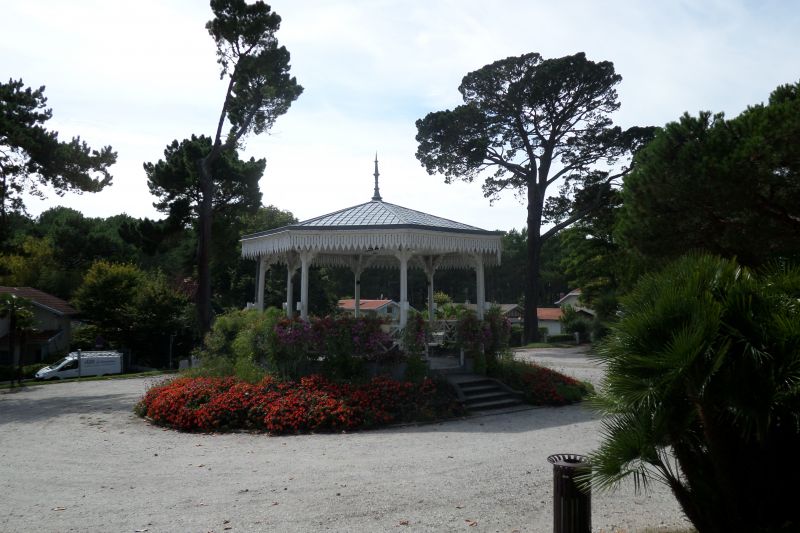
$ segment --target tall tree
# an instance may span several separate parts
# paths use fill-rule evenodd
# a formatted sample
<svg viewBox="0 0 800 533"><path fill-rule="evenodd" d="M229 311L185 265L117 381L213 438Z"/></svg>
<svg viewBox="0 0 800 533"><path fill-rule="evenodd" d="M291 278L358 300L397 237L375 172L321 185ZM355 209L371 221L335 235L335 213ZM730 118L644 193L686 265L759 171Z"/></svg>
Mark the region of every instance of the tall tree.
<svg viewBox="0 0 800 533"><path fill-rule="evenodd" d="M736 118L727 119L721 114L702 112L695 116L687 114L665 126L650 144L636 155L637 169L625 178L624 189L624 207L618 235L646 258L658 260L674 258L693 248L733 257L750 266L760 265L776 257L800 257L800 150L800 83L778 87L771 95L768 104L752 106Z"/></svg>
<svg viewBox="0 0 800 533"><path fill-rule="evenodd" d="M534 341L538 334L537 313L540 257L543 243L582 217L600 204L612 180L628 172L629 168L621 164L620 159L628 155L651 131L647 128L632 128L626 131L612 125L609 115L619 108L615 87L621 80L610 61L592 62L582 53L555 59L543 59L537 52L498 61L465 75L459 89L465 103L453 109L431 113L417 122L419 147L416 156L430 174L444 173L446 184L457 178L466 181L482 178L485 197L495 199L502 190L510 189L527 198L527 227L528 237L525 298L525 341ZM562 185L558 194L546 201L548 189L561 179ZM543 224L550 224L549 230L542 231Z"/></svg>
<svg viewBox="0 0 800 533"><path fill-rule="evenodd" d="M32 329L34 316L32 309L32 305L30 301L12 294L5 293L0 296L0 318L8 318L9 322L8 337L9 352L13 362L16 366L16 380L21 386L24 351L24 337L26 332Z"/></svg>
<svg viewBox="0 0 800 533"><path fill-rule="evenodd" d="M211 7L215 18L207 23L206 27L216 44L221 79L228 79L228 84L209 152L196 160L199 182L198 285L198 316L202 332L209 331L211 322L211 288L210 255L214 199L216 186L214 167L223 154L236 148L241 140L249 133L259 134L269 130L279 116L287 112L292 102L298 98L303 89L289 73L290 54L285 47L279 46L275 34L279 28L281 19L269 6L260 1L248 5L244 0L211 0ZM224 132L226 121L229 126L226 136Z"/></svg>
<svg viewBox="0 0 800 533"><path fill-rule="evenodd" d="M205 136L193 137L180 142L174 141L164 150L164 159L144 165L150 191L158 200L153 204L158 210L168 215L165 225L173 228L196 227L199 242L202 235L204 191L200 169L196 162L209 155L213 147L211 139ZM239 218L256 212L262 202L258 183L264 172L266 161L252 158L246 161L240 160L235 148L223 152L212 164L213 195L211 199L211 212L213 216L212 237L209 247L219 251L214 254L209 248L207 269L211 276L211 265L220 266L219 255L230 253L230 243L223 242L220 248L220 238L232 238L237 243L239 234L234 237L229 236L231 228L240 227ZM203 272L197 256L198 273ZM147 225L142 224L139 229L146 229Z"/></svg>
<svg viewBox="0 0 800 533"><path fill-rule="evenodd" d="M46 129L43 125L52 117L52 110L46 107L47 100L44 94L44 86L35 90L24 86L23 81L10 79L7 83L0 83L0 240L3 240L2 229L6 227L6 218L9 212L24 212L23 194L27 192L36 196L43 196L42 186L49 185L60 195L69 192L98 192L111 183L111 176L107 169L116 162L116 154L109 145L97 151L93 150L77 136L68 142L59 141L57 132Z"/></svg>

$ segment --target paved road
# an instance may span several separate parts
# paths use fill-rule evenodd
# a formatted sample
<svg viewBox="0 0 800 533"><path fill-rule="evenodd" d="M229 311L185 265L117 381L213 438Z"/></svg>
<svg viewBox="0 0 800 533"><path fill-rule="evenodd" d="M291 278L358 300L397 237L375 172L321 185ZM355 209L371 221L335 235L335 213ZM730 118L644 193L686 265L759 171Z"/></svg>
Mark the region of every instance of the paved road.
<svg viewBox="0 0 800 533"><path fill-rule="evenodd" d="M518 349L514 350L514 357L521 360L531 361L554 370L591 383L596 386L602 381L603 375L602 367L596 362L586 357L590 350L590 345L581 345L573 347L563 348Z"/></svg>
<svg viewBox="0 0 800 533"><path fill-rule="evenodd" d="M554 452L589 452L597 443L598 421L582 406L537 409L423 425L355 433L273 437L246 433L218 435L186 434L155 427L131 414L131 408L153 378L60 384L32 387L16 392L0 392L0 531L16 532L111 531L185 532L266 531L456 531L547 532L552 530L552 470L545 457ZM618 528L628 533L644 526L684 525L675 501L667 491L636 496L628 488L611 495L594 495L594 529L608 532Z"/></svg>

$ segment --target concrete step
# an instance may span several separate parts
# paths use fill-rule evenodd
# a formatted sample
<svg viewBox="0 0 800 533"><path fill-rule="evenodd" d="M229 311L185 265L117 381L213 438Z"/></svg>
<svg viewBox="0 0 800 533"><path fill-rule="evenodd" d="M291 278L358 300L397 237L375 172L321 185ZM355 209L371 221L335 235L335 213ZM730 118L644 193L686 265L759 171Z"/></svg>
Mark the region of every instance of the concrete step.
<svg viewBox="0 0 800 533"><path fill-rule="evenodd" d="M517 406L522 404L520 395L511 391L496 380L482 376L462 373L462 374L452 374L447 378L456 389L461 403L470 411L475 411L504 408Z"/></svg>
<svg viewBox="0 0 800 533"><path fill-rule="evenodd" d="M471 405L475 403L480 403L484 401L512 399L517 400L514 396L505 391L497 390L493 391L476 394L465 394L465 398L464 400L465 404Z"/></svg>
<svg viewBox="0 0 800 533"><path fill-rule="evenodd" d="M471 411L479 411L515 407L522 405L522 401L512 398L512 399L488 401L475 404L470 404L466 407Z"/></svg>
<svg viewBox="0 0 800 533"><path fill-rule="evenodd" d="M478 393L489 391L493 391L498 390L498 386L494 383L485 383L487 384L471 385L459 385L461 389L465 394Z"/></svg>

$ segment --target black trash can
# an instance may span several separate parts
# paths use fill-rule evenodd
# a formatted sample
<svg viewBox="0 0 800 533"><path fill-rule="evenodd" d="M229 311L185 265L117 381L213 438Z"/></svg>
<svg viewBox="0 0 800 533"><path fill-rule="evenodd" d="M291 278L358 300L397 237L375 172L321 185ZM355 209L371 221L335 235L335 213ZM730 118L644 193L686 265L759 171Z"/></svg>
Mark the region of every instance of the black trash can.
<svg viewBox="0 0 800 533"><path fill-rule="evenodd" d="M587 457L576 454L556 454L548 457L548 462L553 463L554 485L553 504L554 524L553 533L591 533L591 491L579 488L575 478L589 468Z"/></svg>

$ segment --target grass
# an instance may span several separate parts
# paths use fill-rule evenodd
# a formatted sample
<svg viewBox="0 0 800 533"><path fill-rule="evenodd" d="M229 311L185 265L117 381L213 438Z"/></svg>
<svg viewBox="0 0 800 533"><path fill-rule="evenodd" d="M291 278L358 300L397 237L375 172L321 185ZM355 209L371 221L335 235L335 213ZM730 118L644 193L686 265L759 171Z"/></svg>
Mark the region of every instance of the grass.
<svg viewBox="0 0 800 533"><path fill-rule="evenodd" d="M576 346L574 342L572 343L552 343L538 342L534 342L521 347L525 349L542 348L559 348L572 347Z"/></svg>
<svg viewBox="0 0 800 533"><path fill-rule="evenodd" d="M157 376L177 373L177 371L164 371L157 370L153 371L134 373L109 375L107 376L96 376L55 380L42 381L28 380L23 380L23 386L32 386L49 385L59 383L108 380L121 379L127 379ZM17 387L12 382L0 383L0 389L8 389Z"/></svg>

